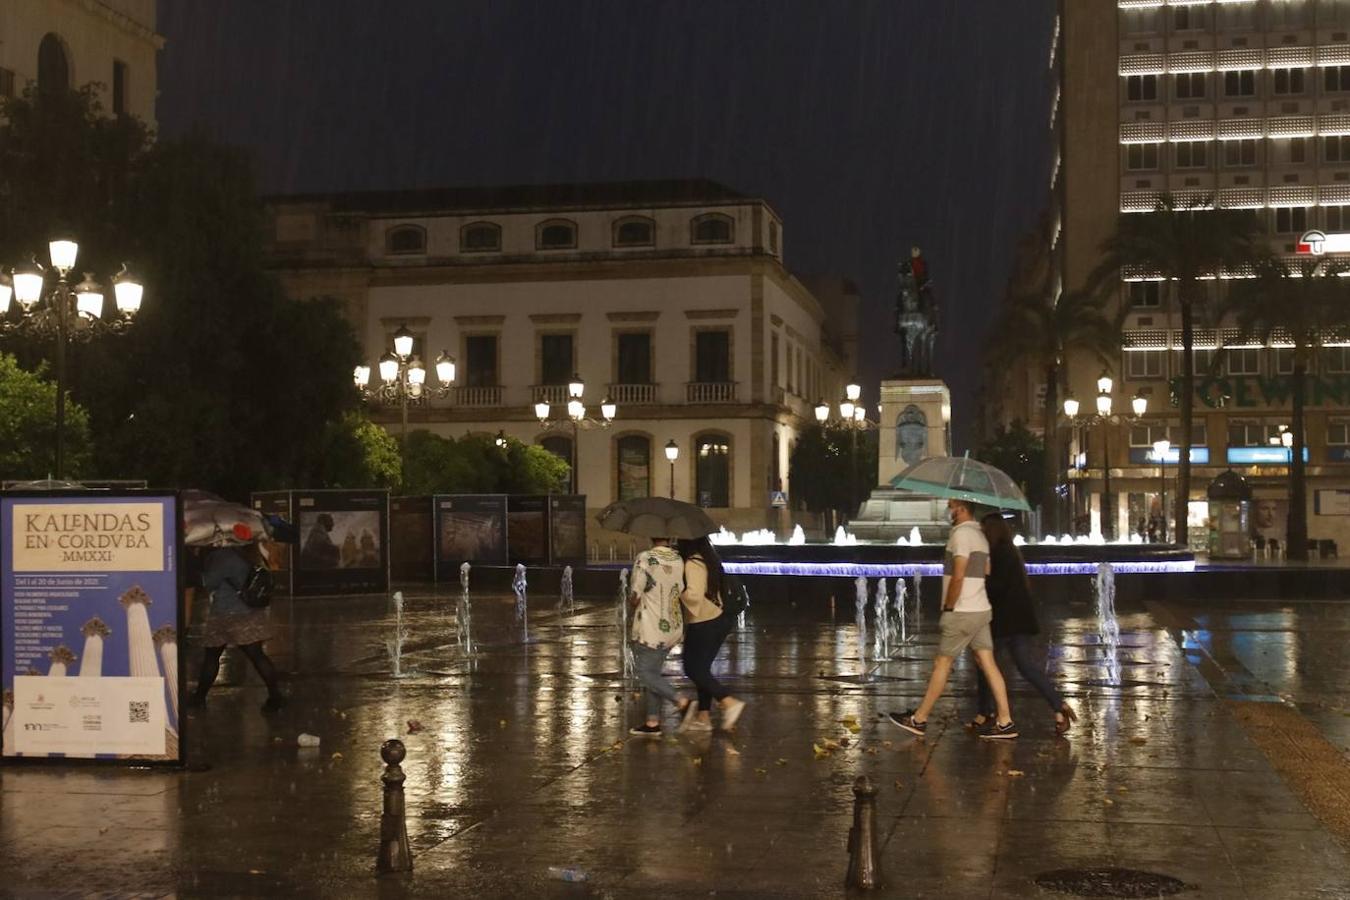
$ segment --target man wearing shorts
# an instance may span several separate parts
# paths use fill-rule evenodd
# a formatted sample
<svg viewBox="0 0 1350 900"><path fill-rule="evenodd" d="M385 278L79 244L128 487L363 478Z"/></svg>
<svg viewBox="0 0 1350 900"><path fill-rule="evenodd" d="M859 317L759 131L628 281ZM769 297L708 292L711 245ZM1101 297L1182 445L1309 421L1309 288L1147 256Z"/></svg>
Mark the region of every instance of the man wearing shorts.
<svg viewBox="0 0 1350 900"><path fill-rule="evenodd" d="M890 722L918 736L925 735L928 717L945 688L955 658L969 646L975 653L976 659L993 692L997 710L995 721L979 736L983 739L996 740L1017 738L1018 733L1010 713L1005 682L995 662L991 631L992 609L984 586L988 571L990 547L973 513L972 504L962 500L948 500L948 509L953 527L944 553L943 610L940 620L941 637L938 652L924 698L917 709L889 715Z"/></svg>

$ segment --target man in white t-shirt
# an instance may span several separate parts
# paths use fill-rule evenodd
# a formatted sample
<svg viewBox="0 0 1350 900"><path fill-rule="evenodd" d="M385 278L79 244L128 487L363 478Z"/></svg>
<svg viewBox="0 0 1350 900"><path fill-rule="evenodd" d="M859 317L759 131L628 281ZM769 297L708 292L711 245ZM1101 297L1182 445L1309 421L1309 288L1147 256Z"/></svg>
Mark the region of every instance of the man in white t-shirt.
<svg viewBox="0 0 1350 900"><path fill-rule="evenodd" d="M985 581L989 565L989 544L973 513L973 505L966 500L948 500L948 509L953 527L946 548L944 563L942 614L940 620L941 635L938 652L924 698L917 709L889 715L890 722L918 736L925 735L928 717L945 688L955 657L968 647L974 650L977 662L993 692L997 709L995 721L979 736L984 739L1012 739L1018 736L1010 711L1005 683L995 661L991 630L992 608L985 590Z"/></svg>

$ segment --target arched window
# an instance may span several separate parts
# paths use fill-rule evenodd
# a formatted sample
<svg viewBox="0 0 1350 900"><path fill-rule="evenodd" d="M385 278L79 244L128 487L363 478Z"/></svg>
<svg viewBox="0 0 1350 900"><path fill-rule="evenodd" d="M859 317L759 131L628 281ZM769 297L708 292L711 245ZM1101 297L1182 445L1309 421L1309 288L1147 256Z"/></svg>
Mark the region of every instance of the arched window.
<svg viewBox="0 0 1350 900"><path fill-rule="evenodd" d="M617 489L617 500L621 501L651 496L651 440L645 435L628 435L616 439Z"/></svg>
<svg viewBox="0 0 1350 900"><path fill-rule="evenodd" d="M475 222L464 226L461 230L460 247L462 252L495 252L501 250L501 227L491 222Z"/></svg>
<svg viewBox="0 0 1350 900"><path fill-rule="evenodd" d="M548 435L538 441L539 446L566 462L572 468L569 474L568 487L569 493L576 493L576 476L573 453L573 444L570 438L560 435Z"/></svg>
<svg viewBox="0 0 1350 900"><path fill-rule="evenodd" d="M730 436L718 434L700 435L695 441L695 468L696 500L700 507L729 507L730 457Z"/></svg>
<svg viewBox="0 0 1350 900"><path fill-rule="evenodd" d="M69 90L71 78L69 59L64 41L54 33L48 33L40 41L38 56L38 86L41 91L62 92Z"/></svg>
<svg viewBox="0 0 1350 900"><path fill-rule="evenodd" d="M627 217L617 221L614 226L613 244L617 247L649 247L654 245L654 223L651 219L643 217Z"/></svg>
<svg viewBox="0 0 1350 900"><path fill-rule="evenodd" d="M691 223L692 234L691 242L695 244L721 244L734 242L734 223L730 217L722 214L710 213L694 218Z"/></svg>
<svg viewBox="0 0 1350 900"><path fill-rule="evenodd" d="M536 237L536 247L541 250L572 249L577 246L577 228L575 223L567 220L556 219L541 223L537 226Z"/></svg>
<svg viewBox="0 0 1350 900"><path fill-rule="evenodd" d="M400 225L388 229L386 233L386 248L388 254L421 254L426 252L426 233L423 227L415 225Z"/></svg>

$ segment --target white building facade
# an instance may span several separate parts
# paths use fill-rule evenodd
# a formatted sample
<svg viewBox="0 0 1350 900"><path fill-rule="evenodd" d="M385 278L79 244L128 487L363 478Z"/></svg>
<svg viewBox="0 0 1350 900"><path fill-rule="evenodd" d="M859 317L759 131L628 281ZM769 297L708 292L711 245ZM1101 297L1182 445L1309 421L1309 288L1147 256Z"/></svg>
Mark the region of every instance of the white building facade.
<svg viewBox="0 0 1350 900"><path fill-rule="evenodd" d="M156 0L17 0L0 4L0 97L19 96L30 83L57 89L78 88L95 81L102 86L99 93L105 112L112 115L133 115L154 128L157 89L156 60L164 39L156 32Z"/></svg>
<svg viewBox="0 0 1350 900"><path fill-rule="evenodd" d="M822 301L784 268L782 221L767 203L704 180L280 197L270 201L275 229L273 261L292 298L330 296L340 299L361 336L366 360L373 367L400 327L408 328L435 384L433 362L443 351L457 359L457 378L449 397L412 410L410 426L453 437L471 432L503 433L577 461L573 487L594 511L619 498L668 494L706 507L731 529L791 527L788 511L775 506L776 492L788 493L788 456L818 397L836 398L853 375L844 337L855 335L856 293L831 292ZM582 379L587 415L599 420L601 399L613 400L618 413L610 427L572 427L566 416L567 386L574 375ZM384 409L375 417L397 433L398 409ZM542 426L534 409L541 400L551 405L552 424ZM679 451L673 467L665 454L670 441Z"/></svg>

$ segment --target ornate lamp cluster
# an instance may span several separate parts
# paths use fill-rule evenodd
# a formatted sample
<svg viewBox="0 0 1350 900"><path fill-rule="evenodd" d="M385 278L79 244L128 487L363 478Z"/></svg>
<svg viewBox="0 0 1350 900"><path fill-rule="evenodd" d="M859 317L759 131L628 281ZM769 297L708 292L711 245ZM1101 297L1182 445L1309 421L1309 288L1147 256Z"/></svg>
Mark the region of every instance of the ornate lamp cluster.
<svg viewBox="0 0 1350 900"><path fill-rule="evenodd" d="M1121 417L1112 414L1114 403L1112 393L1114 381L1107 371L1103 370L1097 381L1096 412L1080 414L1080 404L1070 391L1063 404L1064 414L1072 425L1086 427L1095 424L1102 424L1103 507L1102 511L1103 533L1107 539L1115 539L1114 507L1111 490L1107 424L1120 421ZM1141 394L1136 394L1131 400L1131 422L1139 420L1147 413L1148 399ZM1084 458L1079 468L1086 467Z"/></svg>
<svg viewBox="0 0 1350 900"><path fill-rule="evenodd" d="M602 399L599 407L601 416L598 420L587 416L583 398L585 385L579 375L574 374L568 384L568 401L566 405L567 418L576 426L598 425L605 428L611 424L617 413L617 405L608 397ZM550 424L551 405L546 401L539 401L533 406L536 416L541 424L546 426Z"/></svg>
<svg viewBox="0 0 1350 900"><path fill-rule="evenodd" d="M432 397L445 397L452 390L456 372L455 359L443 350L436 360L435 367L438 384L427 384L427 370L419 357L413 354L414 339L404 323L393 335L393 349L382 355L378 362L379 384L371 384L371 366L357 365L353 374L355 386L367 400L382 404L423 405Z"/></svg>
<svg viewBox="0 0 1350 900"><path fill-rule="evenodd" d="M44 268L34 257L8 275L0 268L0 334L15 332L56 341L54 365L57 383L56 410L56 443L53 476L57 479L63 478L65 406L65 346L72 341L84 343L101 334L121 333L130 326L140 309L143 296L143 284L129 273L126 263L112 279L113 305L108 309L103 288L91 272L85 272L83 280L72 286L69 278L78 258L79 246L74 239L62 236L48 242L50 266Z"/></svg>

